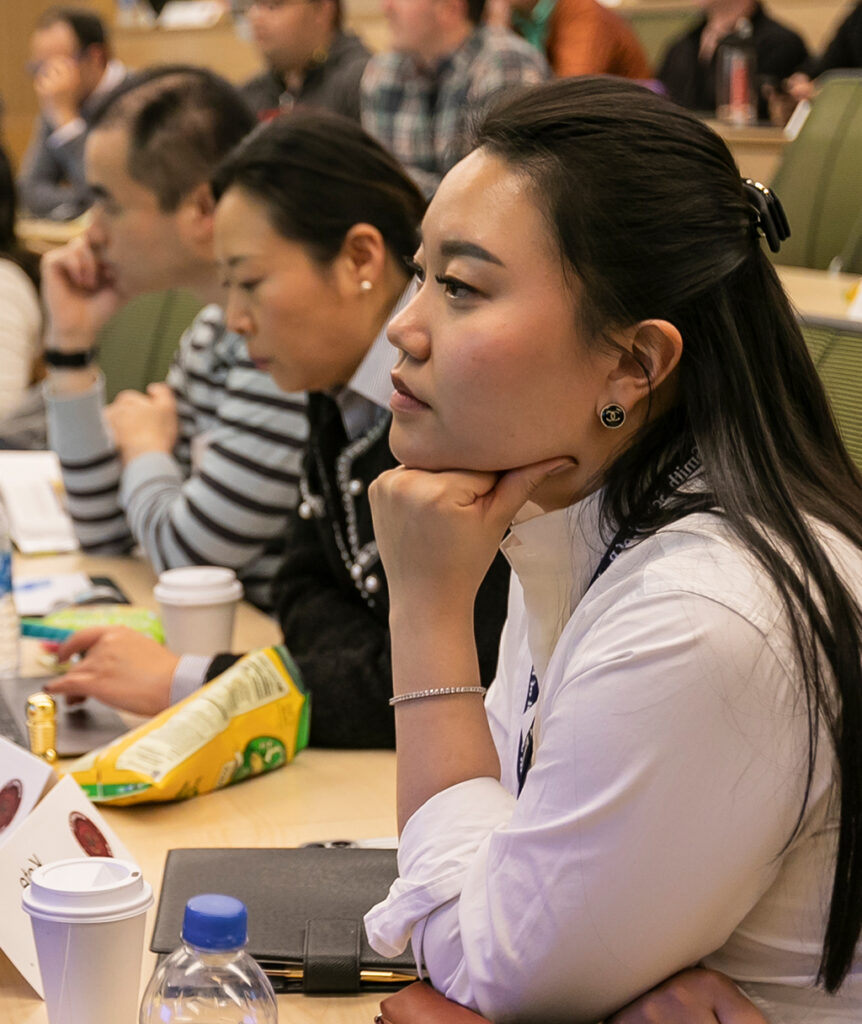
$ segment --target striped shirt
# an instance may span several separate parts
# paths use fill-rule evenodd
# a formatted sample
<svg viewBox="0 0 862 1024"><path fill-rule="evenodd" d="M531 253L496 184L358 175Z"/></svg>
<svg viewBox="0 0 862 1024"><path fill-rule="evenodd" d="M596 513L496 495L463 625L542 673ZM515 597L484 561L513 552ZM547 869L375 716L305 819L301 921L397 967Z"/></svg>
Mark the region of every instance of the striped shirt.
<svg viewBox="0 0 862 1024"><path fill-rule="evenodd" d="M445 173L469 151L468 132L471 122L493 98L512 88L536 84L548 78L551 73L544 57L527 42L509 31L482 27L474 30L459 48L432 68L421 68L409 54L391 52L374 55L366 67L361 84L361 118L363 127L398 158L427 196L431 196Z"/></svg>
<svg viewBox="0 0 862 1024"><path fill-rule="evenodd" d="M123 554L139 543L157 571L181 565L210 564L233 567L244 584L247 598L267 610L272 606L271 581L280 564L287 516L297 503L302 457L308 433L304 395L286 394L249 360L244 339L226 329L222 310L213 304L204 308L184 334L167 380L177 399L179 434L173 453L151 452L140 455L124 467L103 418L104 382L86 394L68 397L54 396L46 386L50 446L59 454L69 509L82 549L91 554Z"/></svg>

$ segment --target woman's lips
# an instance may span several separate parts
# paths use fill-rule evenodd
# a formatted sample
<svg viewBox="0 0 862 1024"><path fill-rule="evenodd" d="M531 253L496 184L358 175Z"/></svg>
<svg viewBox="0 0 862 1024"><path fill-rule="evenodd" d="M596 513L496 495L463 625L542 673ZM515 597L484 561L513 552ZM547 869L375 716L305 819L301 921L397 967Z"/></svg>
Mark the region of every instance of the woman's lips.
<svg viewBox="0 0 862 1024"><path fill-rule="evenodd" d="M427 404L416 397L405 383L396 374L392 374L392 380L394 391L390 399L390 407L393 411L402 412L411 412L430 408Z"/></svg>
<svg viewBox="0 0 862 1024"><path fill-rule="evenodd" d="M260 370L266 370L271 365L273 360L269 357L259 356L249 351L249 356L253 364Z"/></svg>

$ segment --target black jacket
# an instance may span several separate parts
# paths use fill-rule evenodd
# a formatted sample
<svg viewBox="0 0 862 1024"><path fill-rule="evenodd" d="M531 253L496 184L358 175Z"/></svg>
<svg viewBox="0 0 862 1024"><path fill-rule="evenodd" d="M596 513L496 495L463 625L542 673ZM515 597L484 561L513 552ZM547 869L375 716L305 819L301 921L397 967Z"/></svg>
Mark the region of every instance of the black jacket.
<svg viewBox="0 0 862 1024"><path fill-rule="evenodd" d="M276 607L286 643L312 695L311 745L333 747L390 747L394 745L394 717L388 702L392 689L386 581L375 545L367 487L380 473L397 465L388 445L389 416L384 417L369 432L351 443L347 439L338 407L327 395L309 395L310 438L301 507L288 523L284 562L274 587ZM510 569L502 555L498 555L479 591L474 617L481 676L486 687L492 681L496 667L500 634L506 613ZM210 678L227 665L218 658L209 672Z"/></svg>
<svg viewBox="0 0 862 1024"><path fill-rule="evenodd" d="M297 105L325 109L348 117L356 121L360 119L359 93L362 74L371 54L360 39L351 32L337 31L325 59L311 64L307 70L301 87L294 93L287 90L283 79L276 71L269 70L245 83L241 90L244 97L260 120L268 120L281 111Z"/></svg>
<svg viewBox="0 0 862 1024"><path fill-rule="evenodd" d="M717 49L710 63L702 62L699 57L700 38L707 23L705 17L671 46L665 55L658 73L659 78L674 101L687 108L714 115L716 107L716 80ZM752 40L756 55L756 72L758 81L774 80L781 81L799 69L807 57L807 49L802 39L797 33L769 17L758 3L751 18ZM761 94L758 116L765 119L768 115L765 98Z"/></svg>

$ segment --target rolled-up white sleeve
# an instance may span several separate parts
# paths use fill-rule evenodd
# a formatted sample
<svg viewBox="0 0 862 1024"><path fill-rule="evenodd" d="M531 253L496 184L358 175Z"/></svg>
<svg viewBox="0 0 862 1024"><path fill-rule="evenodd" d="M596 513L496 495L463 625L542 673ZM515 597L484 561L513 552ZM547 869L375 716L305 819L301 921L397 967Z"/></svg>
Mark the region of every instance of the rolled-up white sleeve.
<svg viewBox="0 0 862 1024"><path fill-rule="evenodd" d="M367 932L374 948L383 955L394 956L405 949L413 931L429 914L460 895L466 876L490 833L510 820L516 799L494 779L482 777L466 781L435 795L413 814L402 832L398 857L399 877L393 885L387 900L373 908L365 917ZM417 962L422 963L419 950L415 949Z"/></svg>

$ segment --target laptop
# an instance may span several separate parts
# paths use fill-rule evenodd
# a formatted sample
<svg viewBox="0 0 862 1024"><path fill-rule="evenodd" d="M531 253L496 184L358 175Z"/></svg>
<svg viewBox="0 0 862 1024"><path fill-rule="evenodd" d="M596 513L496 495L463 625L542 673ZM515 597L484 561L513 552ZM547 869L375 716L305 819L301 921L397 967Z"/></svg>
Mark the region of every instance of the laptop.
<svg viewBox="0 0 862 1024"><path fill-rule="evenodd" d="M67 705L63 697L57 697L57 722L56 751L60 758L76 757L109 743L129 728L117 712L91 697L80 704ZM29 696L41 689L44 683L53 680L55 676L40 677L14 677L0 680L0 734L29 750L29 743L26 719L26 703Z"/></svg>

